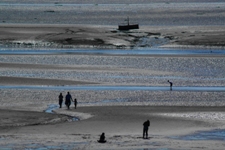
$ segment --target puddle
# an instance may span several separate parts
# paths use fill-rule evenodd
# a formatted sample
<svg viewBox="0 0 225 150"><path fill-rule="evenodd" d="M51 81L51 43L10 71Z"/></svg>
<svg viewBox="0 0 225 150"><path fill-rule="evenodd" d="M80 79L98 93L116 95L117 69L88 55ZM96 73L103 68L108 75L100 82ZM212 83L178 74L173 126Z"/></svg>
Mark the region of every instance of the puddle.
<svg viewBox="0 0 225 150"><path fill-rule="evenodd" d="M47 113L55 113L52 111L56 109L59 108L59 105L55 104L51 104L47 106L49 107L44 111Z"/></svg>
<svg viewBox="0 0 225 150"><path fill-rule="evenodd" d="M59 105L55 104L51 104L47 106L49 107L43 112L48 113L53 113L54 114L53 110L60 108L59 107ZM73 121L79 121L79 118L72 116L71 117L68 121L70 122Z"/></svg>
<svg viewBox="0 0 225 150"><path fill-rule="evenodd" d="M220 129L216 130L208 131L203 131L197 132L193 134L181 136L178 136L170 137L174 139L185 140L216 140L225 141L225 129Z"/></svg>

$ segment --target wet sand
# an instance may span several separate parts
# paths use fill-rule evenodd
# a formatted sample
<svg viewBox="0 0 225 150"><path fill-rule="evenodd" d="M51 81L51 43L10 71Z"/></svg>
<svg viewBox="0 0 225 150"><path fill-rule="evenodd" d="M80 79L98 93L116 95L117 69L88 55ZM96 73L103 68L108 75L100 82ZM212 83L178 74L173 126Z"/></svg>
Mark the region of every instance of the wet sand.
<svg viewBox="0 0 225 150"><path fill-rule="evenodd" d="M199 149L199 146L204 149L223 149L224 146L223 141L217 140L216 141L210 140L211 141L197 140L193 141L174 139L173 137L195 133L197 131L206 131L224 127L224 118L221 118L220 114L225 114L224 107L167 107L121 106L103 107L78 107L78 109L71 108L71 110L68 110L64 107L56 112L59 113L62 111L72 112L86 119L80 121L60 123L54 124L50 121L51 115L31 112L28 116L22 113L23 118L16 116L15 113L22 114L19 112L11 113L14 115L8 115L16 122L23 122L27 119L31 121L30 116L38 123L25 126L10 127L10 125L16 126L14 122L8 123L4 123L1 128L1 138L0 143L2 148L13 147L17 149L34 148L75 149L142 149L146 148L155 149L159 148L178 149ZM149 131L149 139L145 140L142 139L142 124L146 119L150 119L151 125ZM103 132L105 131L107 143L105 144L101 144L97 143L99 136ZM8 111L1 110L1 117L3 120L7 120ZM49 125L39 125L45 121L51 122ZM214 113L214 120L211 120L208 116ZM176 117L172 116L176 113ZM91 115L85 118L89 114Z"/></svg>
<svg viewBox="0 0 225 150"><path fill-rule="evenodd" d="M57 96L61 91L65 95L65 90L52 90L12 89L1 89L1 113L2 117L1 126L0 144L2 148L11 148L22 149L29 148L33 149L37 148L58 149L142 149L146 148L195 149L203 148L206 149L223 149L224 145L222 140L194 140L196 141L181 140L179 136L191 134L200 131L207 131L217 129L224 129L224 107L219 107L224 105L223 100L224 92L188 92L170 91L168 86L168 91L109 91L71 90L72 95L78 98L78 109L75 110L71 105L71 110L67 110L65 106L61 109L57 109ZM181 79L173 79L177 86L224 86L224 81L219 79L223 77L223 56L217 56L211 55L194 57L192 56L164 56L150 55L146 56L112 55L85 55L67 54L59 55L55 54L53 55L2 55L0 64L1 71L6 74L0 77L0 83L7 86L11 85L68 86L114 85L119 86L123 85L130 86L167 86L166 77L176 76L184 77ZM23 36L16 35L17 27L13 27L12 34L8 34L11 29L10 27L4 37L12 40L3 45L8 44L13 47L12 41L27 41L31 36L36 42L37 37L43 38L43 41L51 41L51 38L45 38L48 28L30 28L29 34L24 34L26 27L22 27L21 31ZM113 35L100 36L106 40L105 36L110 38L117 36L112 41L113 44L118 37L124 48L130 48L134 42L133 36L130 41L126 41L127 33L120 35L115 35L119 33L109 33ZM147 119L151 120L150 135L150 140L142 140L142 123ZM106 132L107 144L100 144L96 142L101 132ZM162 47L179 47L178 42L171 39ZM160 35L165 34L162 38L166 38L167 35L171 36L167 29L160 29L154 28L157 34L160 30ZM55 114L48 114L43 111L53 104L56 106L54 110ZM190 35L180 32L176 38L179 41L185 40ZM60 26L52 29L56 34L64 31L69 28ZM95 46L108 48L117 47L117 45L107 44L96 44ZM178 69L181 64L187 68L196 64L199 64L192 70ZM71 116L78 117L80 121L71 122ZM190 41L180 47L192 47ZM208 47L206 41L204 44L200 43L197 47ZM205 80L200 80L195 74L208 78ZM217 74L211 74L209 79L208 74L213 70L217 70ZM22 47L33 47L33 44L22 44ZM145 78L145 76L154 76L159 77L164 76L164 78ZM53 36L55 38L64 39L69 35L66 34L61 37ZM126 60L130 62L129 67L122 65ZM204 73L200 70L207 64L208 67ZM53 41L55 43L64 45L68 47L67 43ZM90 48L93 43L85 45L85 42L90 43L84 39L85 46ZM83 45L77 45L72 43L72 47L83 47ZM37 35L33 30L37 29L41 31ZM166 60L167 65L159 65ZM20 47L22 43L17 43L16 47ZM174 34L175 28L169 31ZM169 66L173 66L172 70L168 70ZM26 78L26 74L34 76ZM143 35L134 31L135 36L139 34ZM215 45L210 46L212 49ZM151 62L149 66L147 62Z"/></svg>
<svg viewBox="0 0 225 150"><path fill-rule="evenodd" d="M49 149L156 149L160 148L177 149L217 149L219 150L224 148L224 140L183 140L180 136L193 134L202 131L212 131L216 129L224 129L225 112L223 100L224 92L188 92L170 91L168 86L168 91L109 91L71 90L70 93L78 99L78 109L74 109L72 104L70 111L64 105L62 109L58 109L57 98L59 92L63 92L64 96L66 91L62 90L55 90L51 91L47 90L17 89L1 89L1 110L0 117L2 118L1 123L1 138L0 142L1 148L30 149L42 148ZM163 69L153 69L150 72L137 66L137 68L132 66L125 68L116 64L107 66L101 65L90 64L76 65L61 65L66 57L75 57L76 55L69 56L67 55L60 56L62 60L58 59L57 55L46 56L48 59L53 58L61 62L54 65L44 61L43 55L24 55L20 56L14 55L5 55L4 58L14 62L1 62L1 68L2 72L9 70L16 74L27 74L22 72L18 72L18 67L20 71L32 70L32 72L46 72L47 78L52 70L55 74L61 74L56 71L64 72L63 77L59 79L45 78L11 77L13 76L1 76L1 85L33 85L56 86L62 84L66 86L73 85L73 86L110 85L141 85L142 81L122 82L123 83L104 82L90 78L87 80L74 80L73 78L65 80L65 75L67 71L90 72L96 72L106 74L117 72L125 74L134 73L150 74L156 76L167 75L169 76L176 72ZM157 63L165 59L179 59L178 64L183 63L184 59L200 62L204 62L203 67L207 61L213 62L219 60L220 63L209 67L218 68L222 71L224 67L219 67L224 57L210 56L197 58L187 57L175 57L159 56L155 58L151 56L139 56L138 59L161 59ZM111 56L79 55L82 59L87 58L91 60L95 57L94 61L98 63L99 58L105 58L113 62L117 61L121 64L117 59L133 58L137 59L137 56ZM148 118L151 122L149 133L150 140L142 140L142 124ZM106 134L107 144L102 144L96 143L102 131ZM54 114L48 114L44 112L51 104L54 104ZM166 86L167 82L155 83L149 82L144 85L154 85ZM224 85L221 81L219 82L211 81L211 85ZM197 84L204 85L210 85L207 80ZM71 117L76 117L80 119L79 121L71 121ZM192 82L189 86L194 86L198 83ZM37 62L40 57L43 64ZM182 71L175 74L180 76ZM216 74L215 79L221 77ZM197 73L199 72L193 69L193 72ZM33 61L38 64L32 64ZM21 61L25 62L19 63Z"/></svg>
<svg viewBox="0 0 225 150"><path fill-rule="evenodd" d="M15 48L42 48L46 49L51 48L93 48L118 49L124 48L126 49L142 47L143 48L159 47L163 47L196 48L224 48L225 44L223 38L225 27L223 26L166 26L168 27L141 26L139 30L122 31L118 31L116 26L112 26L70 25L35 25L29 24L25 25L7 24L0 24L0 43L2 47Z"/></svg>
<svg viewBox="0 0 225 150"><path fill-rule="evenodd" d="M59 92L68 92L63 90L2 89L0 89L1 96L0 117L0 149L111 149L190 149L194 150L203 149L216 149L220 150L224 149L224 141L216 139L204 140L184 140L179 136L192 134L201 131L211 131L217 129L225 130L224 122L225 118L224 105L224 92L193 92L163 91L81 91L71 90L72 95L78 98L78 109L72 108L68 111L64 105L62 109L57 108L58 96ZM74 12L74 8L61 5L56 2L52 2L47 7L30 5L35 11L24 9L28 4L1 5L2 13L0 28L0 49L71 49L78 48L91 49L95 48L110 49L181 48L204 49L224 49L225 44L224 40L225 28L222 24L224 3L214 3L214 1L186 3L178 3L174 1L167 3L162 2L149 4L149 1L141 1L149 5L144 6L152 9L142 9L143 6L130 5L127 1L124 5L97 5L106 1L97 1L91 5L84 5L73 17L72 23L70 13ZM65 54L61 55L0 55L0 62L0 84L4 86L15 85L62 86L91 85L162 86L166 87L168 78L172 79L176 86L224 86L224 56L166 56L150 55L146 56L102 55ZM130 14L130 10L134 14L131 20L140 21L140 29L127 31L117 31L117 24ZM151 122L149 133L150 139L142 140L142 124L148 118ZM97 144L98 137L105 131L107 144ZM54 114L47 114L45 110L54 105ZM128 10L123 17L115 7ZM78 117L80 121L71 121L71 117ZM89 12L89 8L91 13L81 15L84 11ZM15 8L24 14L16 13ZM132 4L141 3L134 0ZM101 16L103 10L108 10ZM93 17L94 11L98 12ZM64 3L72 3L69 0ZM115 0L108 3L113 4Z"/></svg>

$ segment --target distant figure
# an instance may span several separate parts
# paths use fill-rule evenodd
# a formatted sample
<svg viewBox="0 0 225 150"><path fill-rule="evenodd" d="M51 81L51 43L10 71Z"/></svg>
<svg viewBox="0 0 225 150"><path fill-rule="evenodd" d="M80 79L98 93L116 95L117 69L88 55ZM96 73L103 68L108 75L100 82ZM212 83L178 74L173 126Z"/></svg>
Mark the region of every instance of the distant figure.
<svg viewBox="0 0 225 150"><path fill-rule="evenodd" d="M170 85L170 90L172 90L173 83L168 80L168 81Z"/></svg>
<svg viewBox="0 0 225 150"><path fill-rule="evenodd" d="M74 102L74 106L76 110L77 107L77 99L75 97Z"/></svg>
<svg viewBox="0 0 225 150"><path fill-rule="evenodd" d="M146 135L146 139L148 139L148 129L150 125L150 121L148 120L144 122L143 125L143 139L144 139Z"/></svg>
<svg viewBox="0 0 225 150"><path fill-rule="evenodd" d="M66 105L68 109L70 109L69 106L70 108L72 97L68 91L65 99L65 105Z"/></svg>
<svg viewBox="0 0 225 150"><path fill-rule="evenodd" d="M105 143L106 142L105 138L105 134L104 131L101 135L99 140L97 141L100 143Z"/></svg>
<svg viewBox="0 0 225 150"><path fill-rule="evenodd" d="M59 108L62 108L63 98L63 96L61 92L58 98L59 98Z"/></svg>

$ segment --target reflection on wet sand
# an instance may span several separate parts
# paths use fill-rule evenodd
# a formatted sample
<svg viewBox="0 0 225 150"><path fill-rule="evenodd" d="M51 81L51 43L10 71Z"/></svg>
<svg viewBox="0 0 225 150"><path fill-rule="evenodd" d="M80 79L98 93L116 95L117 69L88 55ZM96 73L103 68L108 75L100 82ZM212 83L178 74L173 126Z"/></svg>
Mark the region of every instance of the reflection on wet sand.
<svg viewBox="0 0 225 150"><path fill-rule="evenodd" d="M215 130L205 131L201 131L191 134L180 136L175 136L169 137L173 139L184 140L189 140L193 141L200 140L214 140L225 141L225 130L223 129L217 129Z"/></svg>
<svg viewBox="0 0 225 150"><path fill-rule="evenodd" d="M162 86L156 86L152 87L148 86L36 86L20 85L16 86L7 85L3 86L0 86L0 89L24 89L37 90L35 89L42 90L86 90L99 91L97 90L104 91L106 90L111 91L119 90L124 91L122 90L129 91L143 90L145 91L182 91L191 92L189 91L198 92L223 92L225 91L225 87L220 87L216 86L212 87L173 87L173 89L172 90L168 87Z"/></svg>

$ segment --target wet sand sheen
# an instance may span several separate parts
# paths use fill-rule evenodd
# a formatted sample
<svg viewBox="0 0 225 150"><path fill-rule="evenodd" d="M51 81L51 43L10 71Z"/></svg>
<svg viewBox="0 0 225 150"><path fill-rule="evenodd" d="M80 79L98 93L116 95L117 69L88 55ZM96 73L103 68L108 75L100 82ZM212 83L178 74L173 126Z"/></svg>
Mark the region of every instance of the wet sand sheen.
<svg viewBox="0 0 225 150"><path fill-rule="evenodd" d="M223 79L223 75L217 74L224 69L223 65L224 57L212 55L205 56L201 55L195 56L170 56L166 55L160 56L130 56L126 55L122 56L104 55L72 55L9 55L1 56L2 61L1 65L1 69L7 73L11 71L15 75L21 74L23 75L41 72L46 73L63 71L63 75L61 79L55 79L19 77L14 77L6 76L2 77L1 84L4 84L0 90L4 98L1 102L3 108L15 109L34 111L42 111L51 105L57 106L59 92L71 91L72 95L78 98L78 109L75 110L72 105L70 110L64 109L54 109L54 113L69 116L74 116L81 119L77 122L59 121L59 123L46 122L47 125L16 127L13 128L5 127L1 129L1 133L8 139L9 146L2 141L1 145L6 147L23 147L30 148L26 141L37 143L33 148L39 148L43 145L53 147L65 149L62 145L67 145L66 148L71 146L80 148L91 147L98 150L99 146L96 142L99 133L106 132L109 144L100 146L103 150L111 147L116 149L120 149L122 145L127 148L138 149L143 148L158 148L158 147L175 149L178 147L190 148L190 142L182 141L175 139L168 139L170 136L188 134L200 130L209 130L217 128L223 128L224 108L219 106L224 106L223 100L224 94ZM190 83L189 86L184 87L180 86L174 86L173 91L170 91L166 78L174 79L180 77L179 81L191 81L188 76L172 70L168 71L168 69L165 65L169 62L173 62L169 66L179 65L181 64L194 70L187 71L190 74L199 74L207 78L195 78L196 81L202 81L204 86L195 86L195 82ZM121 82L113 83L117 77L132 79L139 77L141 81L144 80L142 73L146 74L147 78L154 76L153 81L157 78L161 86L155 86L158 84L149 82L142 84L133 80L127 80L124 87ZM142 122L149 118L151 122L150 133L150 139L148 143L142 140ZM74 77L80 72L89 73L88 76L89 81L72 79L68 80L64 80L66 71L69 71L69 75ZM96 82L91 78L94 72L100 73L101 80L103 77L112 78L109 82ZM46 115L40 116L37 112L36 114L27 117L32 117L42 124L42 117L47 120L51 119ZM208 78L203 67L207 64L210 72L217 70L215 76ZM215 122L211 120L207 120L207 116L218 117L219 121ZM191 147L197 147L203 143L199 141L195 141ZM75 61L68 65L63 65L68 58ZM211 142L204 144L209 149L213 149ZM152 65L156 65L155 69L145 69ZM22 118L18 117L16 121L20 122L27 118ZM189 66L199 65L196 70L190 67ZM212 143L218 143L219 147L221 146L221 141L215 141ZM160 62L167 62L162 65L157 66ZM202 117L201 113L206 114L206 118ZM193 107L197 105L202 105L205 107ZM128 60L129 68L127 65L124 60ZM145 63L155 59L153 63ZM11 111L15 114L18 112L13 110ZM120 74L110 75L115 72ZM4 62L4 58L10 58ZM188 82L182 82L185 86ZM50 138L53 142L48 143ZM51 65L52 61L57 63ZM58 141L66 144L59 144ZM175 63L174 64L174 60L179 60ZM105 62L109 65L104 66ZM75 60L81 60L79 63ZM112 106L117 104L121 106ZM9 60L14 62L6 62ZM70 74L76 70L72 75Z"/></svg>
<svg viewBox="0 0 225 150"><path fill-rule="evenodd" d="M39 89L41 89L41 87L49 86L53 86L62 87L65 85L74 85L91 84L99 84L99 83L83 81L66 80L60 79L45 79L35 78L17 77L13 77L1 76L0 78L1 82L0 83L4 85L4 84L7 85L21 85L21 89L22 88L26 88L35 89L35 86L32 88L33 87L28 85L40 85L40 87L36 86ZM3 88L7 88L7 86L0 86ZM17 86L17 88L20 88L20 87ZM12 87L14 86L10 86Z"/></svg>
<svg viewBox="0 0 225 150"><path fill-rule="evenodd" d="M129 91L135 91L139 90L144 91L172 91L191 92L189 91L198 92L225 92L225 87L211 86L213 87L173 87L171 90L170 87L166 87L160 86L161 87L139 86L125 86L121 85L117 86L105 86L107 85L101 86L102 85L94 86L95 85L87 86L44 86L46 85L38 86L30 86L22 85L18 86L12 85L6 85L4 86L0 86L0 89L24 89L37 90L35 89L42 90L70 90L82 90L89 91L87 90L98 91L112 91L117 90L124 91L122 90ZM78 82L74 82L78 84L80 83ZM82 83L85 84L87 83Z"/></svg>
<svg viewBox="0 0 225 150"><path fill-rule="evenodd" d="M128 148L138 149L143 148L165 148L176 149L178 146L186 149L190 148L190 143L192 144L192 148L197 147L203 142L199 141L178 140L185 138L186 134L192 133L198 129L205 130L205 131L219 127L223 124L223 119L225 115L224 107L169 107L161 106L163 107L135 106L112 106L106 107L80 107L76 110L72 108L69 111L65 108L54 110L58 113L62 112L73 112L78 114L83 112L92 114L92 117L81 121L61 123L54 125L47 125L16 127L10 130L7 126L1 128L1 132L10 144L10 140L15 139L12 145L19 147L30 147L30 142L37 143L36 147L42 147L38 143L44 144L46 146L61 148L66 142L67 148L71 146L78 148L84 148L86 144L95 149L102 149L107 148L120 149L122 144ZM142 140L142 124L145 119L150 119L151 123L149 134L150 140ZM96 142L101 132L105 132L107 141L109 141L104 145L98 145ZM213 112L217 120L216 122L212 120L208 120L206 116ZM214 146L209 140L203 145L209 149L214 148ZM181 114L180 117L171 117L170 114ZM60 141L60 143L55 142L45 143L50 139L56 141ZM24 141L24 137L29 138L29 144ZM223 141L213 141L219 146ZM16 131L16 133L13 137L9 135ZM1 111L1 116L8 112ZM189 114L196 117L190 118L189 119ZM42 134L41 131L45 131L45 134ZM41 116L37 115L34 119ZM92 125L88 128L87 124ZM8 147L2 143L2 146ZM20 118L16 118L18 122ZM20 139L16 137L20 135ZM182 114L186 114L183 117ZM223 113L223 116L219 115ZM20 145L22 141L23 145ZM24 116L25 118L29 116ZM26 134L31 133L33 134Z"/></svg>
<svg viewBox="0 0 225 150"><path fill-rule="evenodd" d="M2 79L1 77L0 84L4 88L0 89L1 97L0 101L2 109L0 115L1 121L0 148L11 149L99 149L189 149L193 150L206 149L224 149L224 142L216 139L205 140L183 141L181 136L202 130L224 129L225 112L224 105L224 92L213 91L205 92L214 88L224 88L224 55L211 53L210 49L224 49L224 32L223 19L224 2L208 0L204 2L199 0L177 2L167 3L161 0L141 1L132 0L124 4L114 5L115 1L110 1L110 6L100 4L107 2L101 0L85 1L85 3L95 3L90 6L77 9L51 1L52 7L25 7L23 4L10 6L0 5L2 11L1 15L0 36L1 47L8 49L15 48L49 48L94 48L98 47L110 49L119 48L174 47L189 48L212 48L206 50L207 55L191 55L181 54L163 55L156 53L146 54L115 54L101 53L101 55L70 53L66 56L63 52L57 55L52 54L44 55L28 55L21 51L22 55L0 55ZM64 86L62 90L36 89L31 88L44 85L55 87L58 85L73 85L88 88L90 83L94 88L90 90L74 90L68 89L74 97L78 97L78 109L74 109L72 105L69 111L64 107L60 109L54 109L55 115L51 115L41 112L51 105L57 106L59 92L67 93ZM119 22L129 15L133 14L131 19L144 25L138 31L120 32L116 29ZM146 119L150 119L151 123L149 132L150 140L142 140L142 124ZM102 132L106 133L107 144L100 144L96 142ZM66 121L67 115L80 117L81 121L73 122ZM166 82L168 78L174 82L174 91L170 91ZM15 84L19 89L3 89ZM121 102L121 100L125 100L118 106L106 106ZM199 88L204 91L184 91ZM136 88L131 91L124 90L132 86ZM9 127L16 122L22 126ZM29 0L23 0L22 2L34 3ZM151 91L142 89L150 86ZM15 13L15 6L17 7L19 13ZM21 85L25 85L26 89L21 89ZM30 126L23 126L25 121ZM71 3L71 0L66 0L65 3ZM99 86L101 90L93 90ZM171 139L175 135L179 139ZM101 26L92 24L101 24L106 26ZM77 23L86 25L73 25ZM71 25L63 25L68 22ZM101 107L95 105L101 103ZM203 107L195 107L199 104ZM83 107L86 103L91 104ZM126 11L121 15L122 10ZM76 0L72 2L82 2ZM40 22L49 24L39 24ZM108 89L113 87L113 91ZM159 91L154 90L159 87ZM12 3L18 3L13 0ZM114 89L125 88L120 90Z"/></svg>

